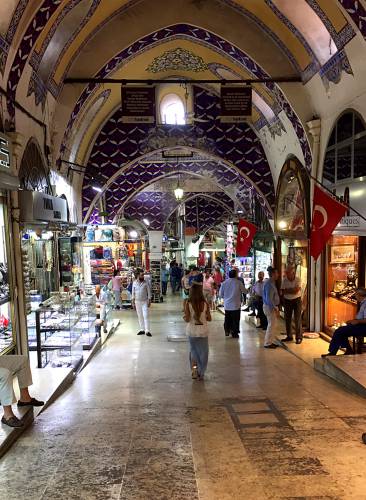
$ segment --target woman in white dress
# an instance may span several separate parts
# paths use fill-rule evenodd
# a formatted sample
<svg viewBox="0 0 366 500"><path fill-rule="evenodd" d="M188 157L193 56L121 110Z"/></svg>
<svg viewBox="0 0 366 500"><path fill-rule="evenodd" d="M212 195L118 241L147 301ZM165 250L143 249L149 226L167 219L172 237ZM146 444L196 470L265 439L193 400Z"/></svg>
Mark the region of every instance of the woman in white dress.
<svg viewBox="0 0 366 500"><path fill-rule="evenodd" d="M203 380L207 366L209 349L208 342L208 336L209 330L207 322L212 320L209 306L203 295L202 285L198 283L193 282L189 293L189 297L185 304L184 319L187 323L186 332L189 338L190 348L190 364L192 372L192 378L195 379Z"/></svg>

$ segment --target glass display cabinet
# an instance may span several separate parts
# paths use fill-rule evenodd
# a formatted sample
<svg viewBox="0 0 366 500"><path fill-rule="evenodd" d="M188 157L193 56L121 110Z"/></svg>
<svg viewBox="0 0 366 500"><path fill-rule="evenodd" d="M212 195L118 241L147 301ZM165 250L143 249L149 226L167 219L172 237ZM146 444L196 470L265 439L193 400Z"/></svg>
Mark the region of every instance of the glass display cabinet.
<svg viewBox="0 0 366 500"><path fill-rule="evenodd" d="M92 348L94 344L97 339L97 334L95 325L96 315L96 304L95 295L90 296L84 296L80 301L76 302L76 306L75 306L78 311L80 317L78 321L75 325L75 330L80 332L82 344L84 350L88 350Z"/></svg>
<svg viewBox="0 0 366 500"><path fill-rule="evenodd" d="M76 285L79 283L82 271L81 262L81 237L59 237L59 254L60 276L60 286L69 286Z"/></svg>
<svg viewBox="0 0 366 500"><path fill-rule="evenodd" d="M74 298L60 296L56 297L54 296L42 306L35 310L35 326L36 338L37 364L38 368L42 368L46 366L59 367L72 367L76 370L81 363L83 358L83 348L81 330L76 326L80 321L81 317L79 308L75 306Z"/></svg>

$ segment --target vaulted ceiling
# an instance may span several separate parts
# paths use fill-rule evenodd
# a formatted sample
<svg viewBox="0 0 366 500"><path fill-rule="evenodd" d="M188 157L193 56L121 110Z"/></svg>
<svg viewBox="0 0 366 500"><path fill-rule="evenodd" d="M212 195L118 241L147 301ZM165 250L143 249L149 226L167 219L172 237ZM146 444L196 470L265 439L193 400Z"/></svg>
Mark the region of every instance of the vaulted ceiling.
<svg viewBox="0 0 366 500"><path fill-rule="evenodd" d="M339 0L138 0L0 0L0 80L7 96L3 119L16 130L19 120L14 101L19 101L50 127L46 140L51 148L53 166L67 172L63 159L87 166L85 175L74 174L74 182L82 195L82 215L86 221L104 202L111 219L115 218L125 203L133 206L133 194L141 197L146 186L165 175L171 175L172 167L156 161L155 155L179 145L188 145L199 160L179 166L180 171L211 179L218 184L226 197L231 188L231 199L248 211L248 199L255 199L269 218L272 214L276 184L282 165L289 155L296 156L307 170L312 166L311 146L305 123L325 105L319 97L328 95L330 85L338 85L344 75L352 75L360 69L347 47L354 41L366 37L366 11L361 1ZM173 128L123 126L120 121L120 86L112 84L65 84L65 78L92 77L134 79L168 79L175 76L190 79L213 79L274 78L299 77L299 83L276 83L272 81L253 84L253 113L247 124L229 127L219 124L218 85L194 86L193 107L198 116L210 121L184 127L184 131ZM101 194L92 193L91 180L97 174L103 189Z"/></svg>

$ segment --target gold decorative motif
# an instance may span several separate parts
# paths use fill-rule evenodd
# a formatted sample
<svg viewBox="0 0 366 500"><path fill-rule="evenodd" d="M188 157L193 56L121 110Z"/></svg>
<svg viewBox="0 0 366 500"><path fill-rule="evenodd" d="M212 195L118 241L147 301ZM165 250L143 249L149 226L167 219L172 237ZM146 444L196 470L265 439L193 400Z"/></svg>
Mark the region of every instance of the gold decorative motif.
<svg viewBox="0 0 366 500"><path fill-rule="evenodd" d="M154 58L151 64L146 69L147 72L156 73L174 70L200 72L207 70L207 65L201 57L196 55L192 52L179 47L165 52L161 55Z"/></svg>

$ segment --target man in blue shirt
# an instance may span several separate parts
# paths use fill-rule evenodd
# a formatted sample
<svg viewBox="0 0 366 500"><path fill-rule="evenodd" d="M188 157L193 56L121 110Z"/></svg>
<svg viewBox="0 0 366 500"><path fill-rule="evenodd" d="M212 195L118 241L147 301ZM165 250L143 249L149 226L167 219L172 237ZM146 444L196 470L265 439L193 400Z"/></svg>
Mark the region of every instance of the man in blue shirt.
<svg viewBox="0 0 366 500"><path fill-rule="evenodd" d="M269 279L265 281L263 288L263 309L268 321L265 338L264 345L265 348L274 349L278 347L274 342L275 336L275 330L279 313L279 308L280 300L276 284L278 277L278 270L270 266L267 270L269 277Z"/></svg>
<svg viewBox="0 0 366 500"><path fill-rule="evenodd" d="M348 339L350 336L361 337L366 337L366 288L358 288L356 291L356 298L359 303L360 301L360 308L354 320L349 320L345 326L342 326L335 331L329 346L329 351L327 354L323 354L322 357L332 356L337 354L339 348L345 348L346 350L345 355L354 354L354 352L350 344Z"/></svg>
<svg viewBox="0 0 366 500"><path fill-rule="evenodd" d="M236 269L232 269L229 273L229 278L222 283L219 293L219 297L224 299L225 318L224 325L225 335L228 336L231 334L233 338L238 338L240 330L241 299L242 294L247 292L243 283L238 278L238 273Z"/></svg>

